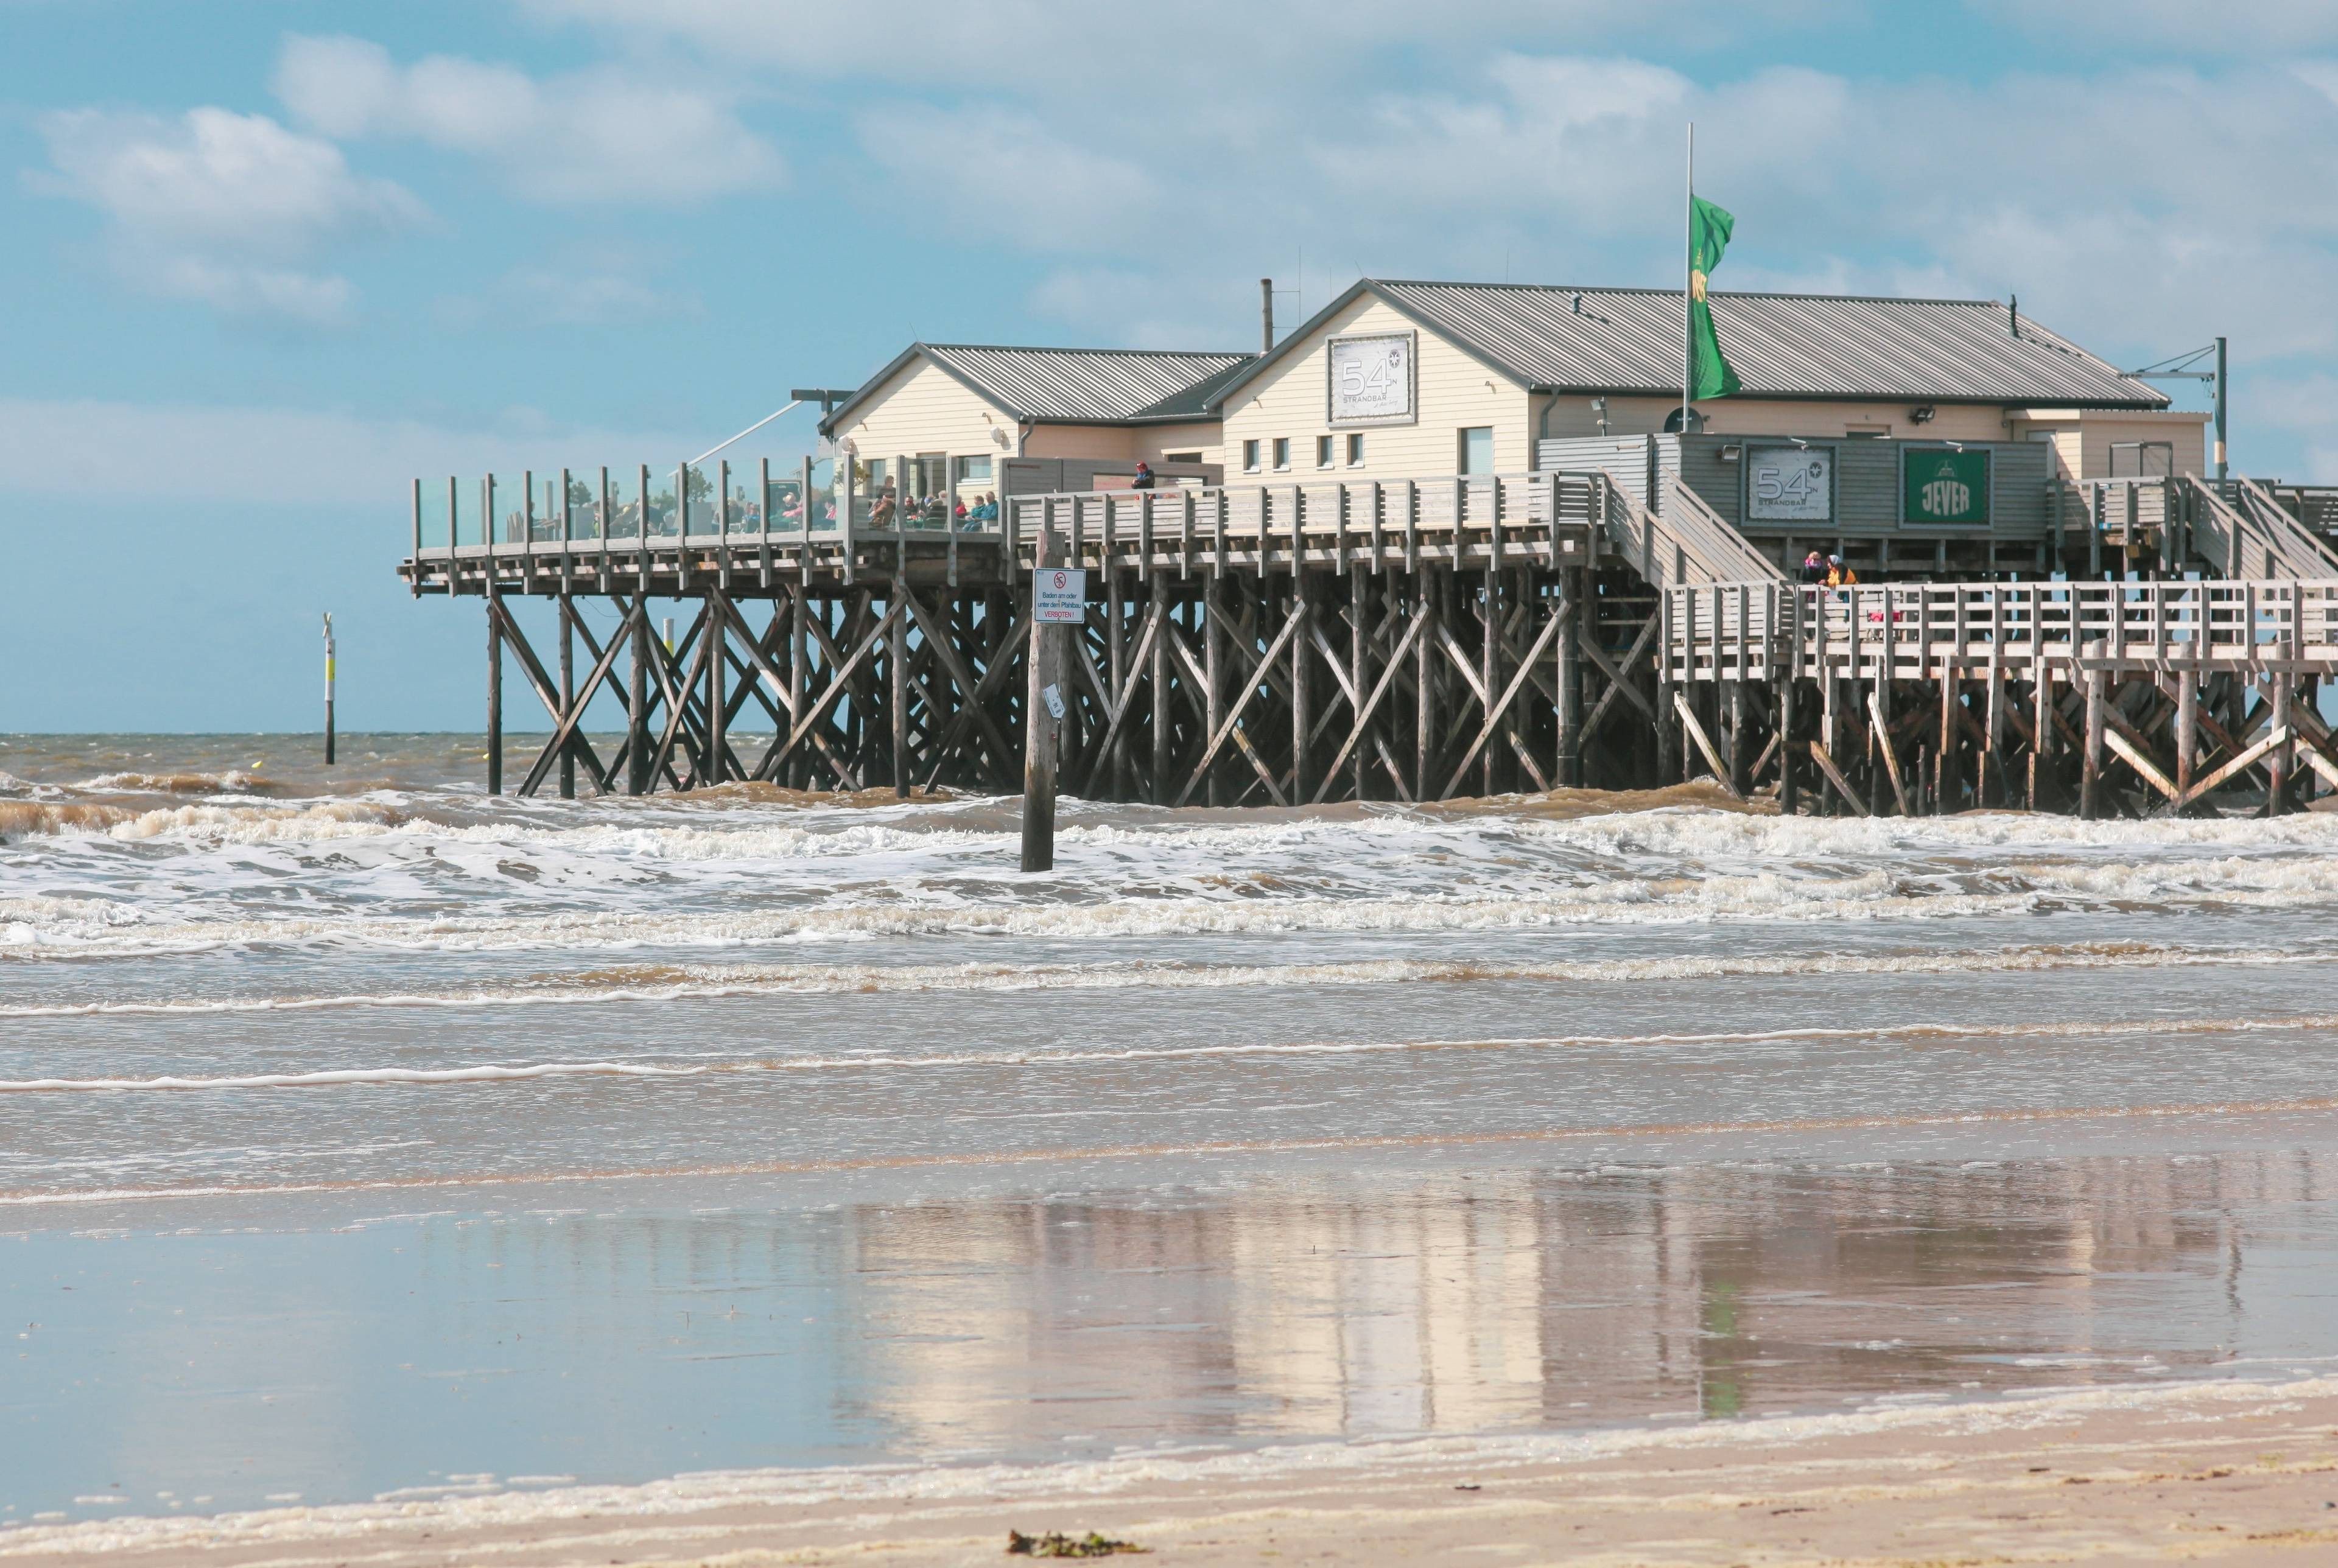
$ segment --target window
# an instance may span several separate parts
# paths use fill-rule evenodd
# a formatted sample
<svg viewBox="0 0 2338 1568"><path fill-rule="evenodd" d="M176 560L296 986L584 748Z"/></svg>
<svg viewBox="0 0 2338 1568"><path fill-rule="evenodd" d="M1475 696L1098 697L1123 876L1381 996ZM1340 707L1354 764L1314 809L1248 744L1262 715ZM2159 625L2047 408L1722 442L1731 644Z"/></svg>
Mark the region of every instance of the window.
<svg viewBox="0 0 2338 1568"><path fill-rule="evenodd" d="M1890 436L1890 426L1847 426L1845 437L1854 439L1884 439Z"/></svg>
<svg viewBox="0 0 2338 1568"><path fill-rule="evenodd" d="M1493 428L1489 426L1465 427L1458 432L1458 473L1467 475L1491 475L1494 467Z"/></svg>
<svg viewBox="0 0 2338 1568"><path fill-rule="evenodd" d="M1316 437L1316 467L1321 468L1329 468L1334 466L1334 436L1325 435Z"/></svg>
<svg viewBox="0 0 2338 1568"><path fill-rule="evenodd" d="M1346 464L1352 468L1364 465L1365 436L1361 433L1350 433L1346 438Z"/></svg>
<svg viewBox="0 0 2338 1568"><path fill-rule="evenodd" d="M992 478L992 460L988 455L958 457L952 460L958 484L987 483Z"/></svg>
<svg viewBox="0 0 2338 1568"><path fill-rule="evenodd" d="M1243 442L1243 465L1244 471L1253 473L1260 471L1261 463L1260 459L1261 443L1256 439L1247 439Z"/></svg>
<svg viewBox="0 0 2338 1568"><path fill-rule="evenodd" d="M1291 439L1286 437L1273 438L1272 446L1273 467L1277 471L1288 471L1291 466Z"/></svg>
<svg viewBox="0 0 2338 1568"><path fill-rule="evenodd" d="M1203 459L1200 451L1165 453L1163 459L1166 463L1189 464L1199 464Z"/></svg>

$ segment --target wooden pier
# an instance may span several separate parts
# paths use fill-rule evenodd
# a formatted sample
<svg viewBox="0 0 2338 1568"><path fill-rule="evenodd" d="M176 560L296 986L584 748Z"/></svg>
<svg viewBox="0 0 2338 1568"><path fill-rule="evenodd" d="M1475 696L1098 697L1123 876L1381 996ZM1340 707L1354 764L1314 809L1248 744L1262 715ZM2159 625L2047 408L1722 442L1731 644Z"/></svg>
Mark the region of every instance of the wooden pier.
<svg viewBox="0 0 2338 1568"><path fill-rule="evenodd" d="M2264 491L2186 480L2114 483L2055 499L2056 555L2133 574L2122 581L1894 582L1840 591L1790 585L1764 549L1675 483L1654 511L1603 471L1011 496L997 522L898 525L866 496L761 485L756 503L734 505L727 468L705 502L683 469L678 508L637 469L634 501L564 471L539 514L534 475L501 524L492 481L466 519L457 485L414 486L414 549L400 571L416 594L477 595L486 608L489 789L500 792L506 668L515 665L552 731L516 789L639 793L755 779L802 790L1021 790L1032 570L1039 560L1087 572L1087 619L1068 641L1057 776L1070 794L1168 805L1278 805L1660 785L1706 774L1741 798L1771 790L1783 809L1911 814L2004 805L2103 814L2297 806L2338 779L2338 746L2314 709L2318 686L2338 664L2338 554ZM551 645L533 643L511 606L533 596L555 607ZM596 697L615 700L622 734L589 738L584 716ZM682 607L680 635L659 634L661 601Z"/></svg>
<svg viewBox="0 0 2338 1568"><path fill-rule="evenodd" d="M1734 792L1744 795L1766 776L1791 809L1806 789L1822 794L1822 809L1901 816L1984 806L2138 816L2198 809L2218 790L2253 789L2274 814L2301 806L2299 768L2338 789L2338 746L2315 706L2318 685L2338 669L2338 581L2188 581L1907 583L1838 589L1743 583L1678 587L1665 593L1662 682L1686 749Z"/></svg>

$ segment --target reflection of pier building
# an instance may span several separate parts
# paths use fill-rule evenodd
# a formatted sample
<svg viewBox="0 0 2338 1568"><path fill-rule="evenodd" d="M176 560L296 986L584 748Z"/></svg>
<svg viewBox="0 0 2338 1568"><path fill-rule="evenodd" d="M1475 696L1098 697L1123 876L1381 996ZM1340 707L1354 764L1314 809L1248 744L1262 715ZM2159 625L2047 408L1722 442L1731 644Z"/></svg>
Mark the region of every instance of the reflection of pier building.
<svg viewBox="0 0 2338 1568"><path fill-rule="evenodd" d="M2327 1175L2312 1158L2226 1155L2192 1166L2088 1161L2063 1167L1910 1171L1901 1206L1877 1211L1873 1177L1714 1170L1585 1181L1497 1171L1357 1197L1336 1181L1245 1191L1198 1206L1137 1207L1086 1200L905 1208L856 1220L856 1308L873 1413L935 1448L995 1448L1076 1432L1100 1442L1237 1439L1288 1434L1494 1431L1670 1411L1721 1416L1894 1385L1953 1388L2003 1373L2019 1355L2119 1355L2180 1346L2186 1326L2208 1346L2235 1338L2241 1237L2218 1211L2229 1199L2312 1198ZM2158 1312L2190 1296L2182 1328L2135 1317L2128 1280L2159 1276ZM2076 1364L2055 1371L2058 1381L2089 1376Z"/></svg>
<svg viewBox="0 0 2338 1568"><path fill-rule="evenodd" d="M1745 389L1681 416L1677 293L1363 280L1289 336L1246 355L913 345L855 392L818 394L835 457L787 473L707 465L561 467L414 485L413 590L487 601L491 787L501 788L502 672L511 653L555 729L519 787L643 790L751 778L801 788L1018 788L1030 573L1039 558L1087 572L1088 616L1070 661L1060 774L1076 793L1172 803L1281 803L1655 784L1708 770L1739 794L1773 786L1786 808L1916 812L1984 804L2177 810L2238 789L2284 810L2338 774L2338 745L2298 691L2338 667L2338 505L2312 491L2207 475L2200 416L2002 303L1714 293L1709 302ZM1841 556L1859 583L1832 593L1788 580L1810 554ZM623 708L624 733L605 758L583 722L594 697ZM531 597L554 603L555 643L541 654L515 610ZM695 609L673 648L652 633L659 599Z"/></svg>

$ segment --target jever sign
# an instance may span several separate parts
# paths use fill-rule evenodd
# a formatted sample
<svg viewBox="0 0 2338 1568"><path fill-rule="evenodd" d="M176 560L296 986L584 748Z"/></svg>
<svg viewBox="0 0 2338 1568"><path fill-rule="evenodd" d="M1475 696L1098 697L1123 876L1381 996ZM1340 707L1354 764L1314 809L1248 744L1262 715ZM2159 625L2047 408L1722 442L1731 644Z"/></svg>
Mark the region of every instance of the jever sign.
<svg viewBox="0 0 2338 1568"><path fill-rule="evenodd" d="M1990 515L1990 454L1988 450L1903 447L1902 465L1902 522L1910 524L1987 524Z"/></svg>

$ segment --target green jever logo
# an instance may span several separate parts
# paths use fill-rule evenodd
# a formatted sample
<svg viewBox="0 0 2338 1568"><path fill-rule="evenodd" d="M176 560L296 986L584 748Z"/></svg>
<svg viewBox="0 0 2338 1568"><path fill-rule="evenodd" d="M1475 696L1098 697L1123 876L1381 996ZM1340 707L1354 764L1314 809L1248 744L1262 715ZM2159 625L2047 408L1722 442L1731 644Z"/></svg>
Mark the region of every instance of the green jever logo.
<svg viewBox="0 0 2338 1568"><path fill-rule="evenodd" d="M1987 524L1989 514L1989 452L1909 449L1904 456L1904 520L1911 523Z"/></svg>

